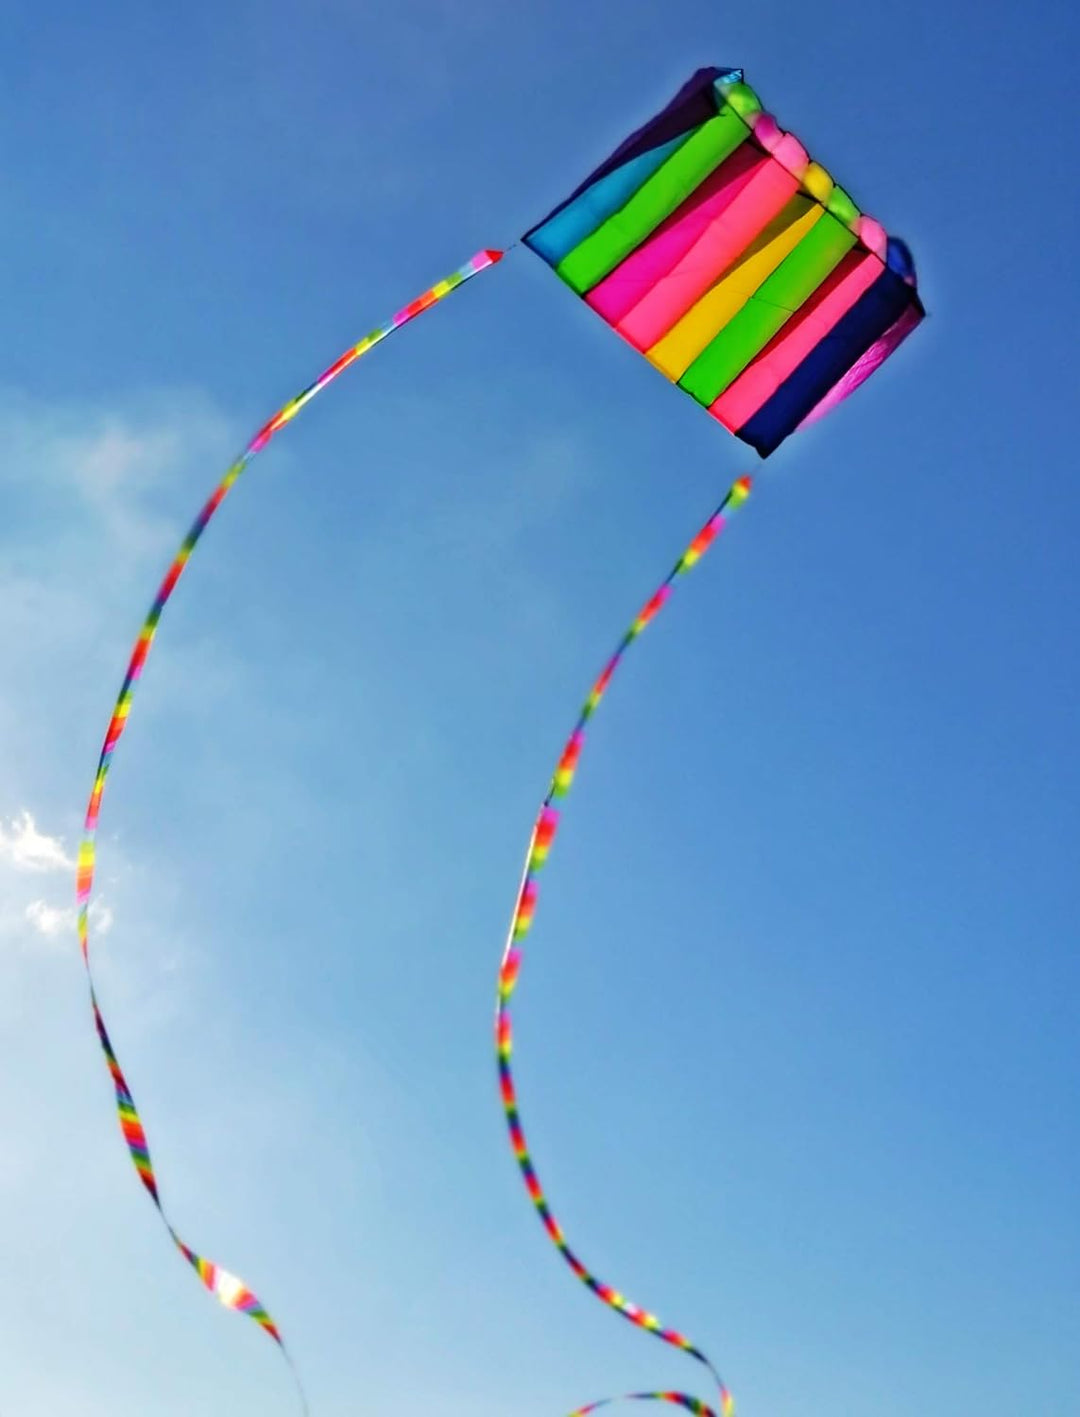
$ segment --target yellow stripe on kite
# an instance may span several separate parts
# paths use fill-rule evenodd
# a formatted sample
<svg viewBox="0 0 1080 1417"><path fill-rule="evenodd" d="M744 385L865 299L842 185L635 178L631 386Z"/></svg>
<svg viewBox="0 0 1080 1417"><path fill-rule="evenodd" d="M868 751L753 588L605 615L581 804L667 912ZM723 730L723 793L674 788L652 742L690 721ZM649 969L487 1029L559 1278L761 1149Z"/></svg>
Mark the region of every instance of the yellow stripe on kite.
<svg viewBox="0 0 1080 1417"><path fill-rule="evenodd" d="M823 207L802 195L793 198L722 278L647 352L648 359L672 381L677 382L705 347L745 304L823 215Z"/></svg>

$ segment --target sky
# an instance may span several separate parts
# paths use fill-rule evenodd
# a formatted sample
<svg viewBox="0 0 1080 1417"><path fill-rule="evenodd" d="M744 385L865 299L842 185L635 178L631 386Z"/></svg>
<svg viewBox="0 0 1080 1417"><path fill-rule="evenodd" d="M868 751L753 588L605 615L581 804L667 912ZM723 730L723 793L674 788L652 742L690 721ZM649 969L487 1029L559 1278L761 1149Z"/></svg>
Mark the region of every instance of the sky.
<svg viewBox="0 0 1080 1417"><path fill-rule="evenodd" d="M262 1332L213 1303L175 1253L130 1168L94 1035L73 930L72 858L98 749L130 647L165 564L223 468L268 414L360 336L481 247L509 245L703 64L741 65L774 112L916 256L929 320L865 389L770 460L747 507L628 658L594 725L549 866L515 1005L519 1090L538 1168L568 1236L597 1273L702 1345L724 1373L745 1417L1072 1415L1080 1376L1077 865L1080 830L1076 406L1076 200L1065 159L1079 21L1066 0L914 0L906 7L632 0L493 6L488 0L147 5L8 0L0 65L0 301L7 333L0 362L0 1029L2 1417L293 1417L289 1371ZM618 1320L572 1280L538 1227L509 1156L494 1083L490 1023L498 961L532 817L580 701L627 623L730 483L757 460L620 343L524 248L343 375L251 467L206 535L166 614L111 777L102 821L93 950L103 1009L146 1124L167 1208L186 1240L250 1282L278 1319L318 1417L395 1412L543 1417L611 1393L671 1386L714 1397L699 1366Z"/></svg>

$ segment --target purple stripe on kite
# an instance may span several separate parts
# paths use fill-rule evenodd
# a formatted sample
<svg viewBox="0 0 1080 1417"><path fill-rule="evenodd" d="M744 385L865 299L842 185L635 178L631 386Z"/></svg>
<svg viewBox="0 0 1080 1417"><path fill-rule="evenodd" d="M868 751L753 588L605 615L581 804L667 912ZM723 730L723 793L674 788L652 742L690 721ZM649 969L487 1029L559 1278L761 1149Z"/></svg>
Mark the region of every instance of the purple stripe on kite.
<svg viewBox="0 0 1080 1417"><path fill-rule="evenodd" d="M851 395L898 347L917 326L924 316L922 309L915 306L909 306L887 332L866 351L800 423L799 428L805 427L822 417Z"/></svg>
<svg viewBox="0 0 1080 1417"><path fill-rule="evenodd" d="M758 169L770 161L769 157L751 143L743 143L665 220L647 240L585 296L587 303L611 324L617 325L660 278L667 275L686 254L714 220L727 208L748 184Z"/></svg>

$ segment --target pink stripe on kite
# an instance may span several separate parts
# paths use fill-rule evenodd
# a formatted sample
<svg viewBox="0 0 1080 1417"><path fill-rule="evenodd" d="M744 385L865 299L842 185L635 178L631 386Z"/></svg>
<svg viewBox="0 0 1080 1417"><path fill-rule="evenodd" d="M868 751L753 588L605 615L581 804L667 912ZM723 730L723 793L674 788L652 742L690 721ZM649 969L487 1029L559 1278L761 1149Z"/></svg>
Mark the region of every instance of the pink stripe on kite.
<svg viewBox="0 0 1080 1417"><path fill-rule="evenodd" d="M729 206L750 181L754 173L769 162L769 158L751 143L744 142L667 218L647 240L585 296L587 303L611 324L617 325L660 279L671 271L707 229Z"/></svg>
<svg viewBox="0 0 1080 1417"><path fill-rule="evenodd" d="M681 318L781 211L798 189L798 180L771 158L755 171L750 181L718 218L712 222L672 270L660 279L616 327L620 334L644 354Z"/></svg>
<svg viewBox="0 0 1080 1417"><path fill-rule="evenodd" d="M761 408L818 343L824 338L881 273L883 264L875 255L854 251L848 254L800 310L784 326L738 378L710 405L709 411L732 432L737 431Z"/></svg>
<svg viewBox="0 0 1080 1417"><path fill-rule="evenodd" d="M921 310L910 305L899 318L873 346L863 354L799 424L800 429L819 419L848 397L885 361L920 322L923 316Z"/></svg>

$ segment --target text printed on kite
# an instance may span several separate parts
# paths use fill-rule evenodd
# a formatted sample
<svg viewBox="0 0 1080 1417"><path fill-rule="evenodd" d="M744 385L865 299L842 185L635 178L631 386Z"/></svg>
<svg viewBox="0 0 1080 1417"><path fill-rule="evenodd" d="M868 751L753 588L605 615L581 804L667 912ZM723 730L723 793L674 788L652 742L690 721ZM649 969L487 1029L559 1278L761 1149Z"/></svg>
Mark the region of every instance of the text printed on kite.
<svg viewBox="0 0 1080 1417"><path fill-rule="evenodd" d="M710 1371L719 1388L722 1417L731 1417L735 1406L727 1387L703 1350L593 1274L569 1245L541 1185L525 1137L512 1068L513 1032L510 1004L518 982L524 941L534 922L539 890L538 877L548 858L558 828L561 805L573 785L588 724L607 691L625 653L665 605L677 579L693 568L709 549L726 524L726 517L748 498L752 479L745 475L737 480L632 622L588 694L560 756L534 824L527 849L520 888L508 932L498 979L495 1025L496 1053L501 1095L511 1146L527 1191L548 1236L574 1275L607 1306L638 1326L699 1361ZM628 1394L628 1399L665 1401L706 1415L713 1411L698 1399L676 1392ZM572 1417L578 1417L616 1399L607 1399L578 1410Z"/></svg>

